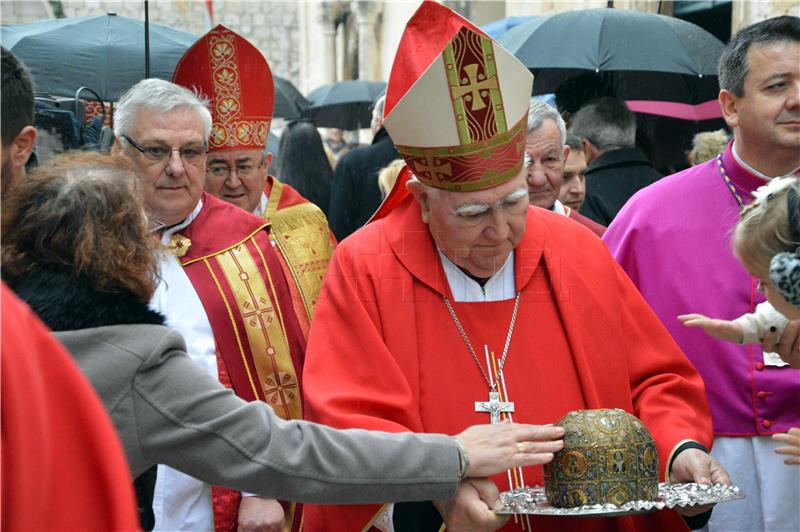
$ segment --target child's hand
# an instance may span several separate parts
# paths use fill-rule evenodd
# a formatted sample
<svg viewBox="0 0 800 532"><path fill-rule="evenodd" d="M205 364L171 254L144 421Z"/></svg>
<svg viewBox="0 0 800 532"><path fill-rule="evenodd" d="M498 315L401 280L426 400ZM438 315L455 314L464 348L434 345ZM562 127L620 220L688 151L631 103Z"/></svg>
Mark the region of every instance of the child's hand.
<svg viewBox="0 0 800 532"><path fill-rule="evenodd" d="M701 328L709 335L718 339L732 342L741 343L743 336L743 332L741 326L731 321L717 319L713 319L701 314L687 314L685 315L679 315L678 318L686 327L697 327Z"/></svg>
<svg viewBox="0 0 800 532"><path fill-rule="evenodd" d="M783 462L786 464L793 464L800 465L800 428L796 427L790 429L787 433L781 434L776 434L772 435L772 440L788 445L785 447L780 447L775 450L776 454L789 455L791 456Z"/></svg>
<svg viewBox="0 0 800 532"><path fill-rule="evenodd" d="M785 362L789 363L791 368L800 369L800 320L791 320L787 325L779 339L778 337L779 333L772 330L767 331L764 335L762 342L762 348L767 352L776 352Z"/></svg>

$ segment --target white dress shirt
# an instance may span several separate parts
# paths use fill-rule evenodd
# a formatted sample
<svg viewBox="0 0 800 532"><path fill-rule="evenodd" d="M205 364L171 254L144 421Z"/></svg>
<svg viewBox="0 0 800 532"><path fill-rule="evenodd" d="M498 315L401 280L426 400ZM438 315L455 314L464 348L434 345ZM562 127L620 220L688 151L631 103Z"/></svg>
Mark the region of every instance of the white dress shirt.
<svg viewBox="0 0 800 532"><path fill-rule="evenodd" d="M160 270L161 280L150 302L150 307L166 316L166 325L179 331L186 341L188 355L214 378L218 377L215 343L210 323L200 300L182 266L171 252L165 250L160 259ZM159 465L153 500L153 509L155 517L155 530L167 531L178 530L213 530L213 515L210 485L164 465ZM202 200L192 213L181 223L164 231L161 244L168 244L172 235L189 225L198 215L202 207Z"/></svg>
<svg viewBox="0 0 800 532"><path fill-rule="evenodd" d="M455 302L479 302L498 301L512 299L516 296L514 273L514 250L510 253L502 267L482 285L463 271L439 250L437 250Z"/></svg>

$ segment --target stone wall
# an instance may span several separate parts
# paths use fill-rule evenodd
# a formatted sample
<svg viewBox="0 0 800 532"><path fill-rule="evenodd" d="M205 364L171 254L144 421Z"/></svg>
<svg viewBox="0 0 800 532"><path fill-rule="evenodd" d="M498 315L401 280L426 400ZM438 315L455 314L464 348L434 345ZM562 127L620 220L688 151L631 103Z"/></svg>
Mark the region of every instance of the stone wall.
<svg viewBox="0 0 800 532"><path fill-rule="evenodd" d="M53 10L50 5L46 0L7 1L3 0L0 4L0 23L5 24L21 24L33 22L54 17Z"/></svg>

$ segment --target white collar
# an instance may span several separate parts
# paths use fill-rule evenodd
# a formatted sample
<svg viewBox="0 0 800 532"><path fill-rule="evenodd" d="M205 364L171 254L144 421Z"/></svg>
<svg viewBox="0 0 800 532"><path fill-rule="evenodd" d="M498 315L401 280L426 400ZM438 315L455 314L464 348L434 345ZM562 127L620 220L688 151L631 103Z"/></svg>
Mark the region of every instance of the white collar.
<svg viewBox="0 0 800 532"><path fill-rule="evenodd" d="M557 199L556 199L554 204L550 210L554 212L561 215L566 216L567 214L566 210L563 204Z"/></svg>
<svg viewBox="0 0 800 532"><path fill-rule="evenodd" d="M260 217L263 217L268 203L268 198L266 194L262 191L260 203L252 213Z"/></svg>
<svg viewBox="0 0 800 532"><path fill-rule="evenodd" d="M167 245L169 244L171 236L178 231L190 225L199 214L203 206L202 198L198 202L198 203L190 215L182 221L175 225L164 230L161 239L162 244Z"/></svg>
<svg viewBox="0 0 800 532"><path fill-rule="evenodd" d="M455 302L475 302L498 301L512 299L516 296L514 273L514 251L511 252L502 267L481 286L478 282L463 271L437 248L438 253Z"/></svg>
<svg viewBox="0 0 800 532"><path fill-rule="evenodd" d="M735 160L746 170L754 175L763 179L769 181L776 177L786 177L793 176L797 175L800 170L800 167L797 168L789 172L783 176L775 176L771 177L764 174L760 172L748 164L741 158L736 149L736 142L734 141L731 148L732 154Z"/></svg>

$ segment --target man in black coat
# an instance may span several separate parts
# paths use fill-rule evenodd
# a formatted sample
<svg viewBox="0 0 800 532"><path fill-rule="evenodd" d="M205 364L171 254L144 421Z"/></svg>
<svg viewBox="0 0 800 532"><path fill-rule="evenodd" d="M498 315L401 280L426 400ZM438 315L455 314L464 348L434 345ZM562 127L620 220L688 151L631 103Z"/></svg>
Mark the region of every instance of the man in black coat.
<svg viewBox="0 0 800 532"><path fill-rule="evenodd" d="M370 146L359 147L343 155L336 165L332 184L330 204L328 212L328 222L336 238L340 241L365 224L381 204L382 197L377 178L381 169L400 156L387 132L382 126L385 96L381 96L377 101L373 110L372 129L374 137Z"/></svg>
<svg viewBox="0 0 800 532"><path fill-rule="evenodd" d="M614 98L601 98L590 102L580 109L574 116L570 132L581 138L588 166L585 175L586 186L585 201L579 213L607 227L625 203L635 192L653 183L662 177L640 149L635 147L636 127L636 116L628 109L624 101Z"/></svg>

